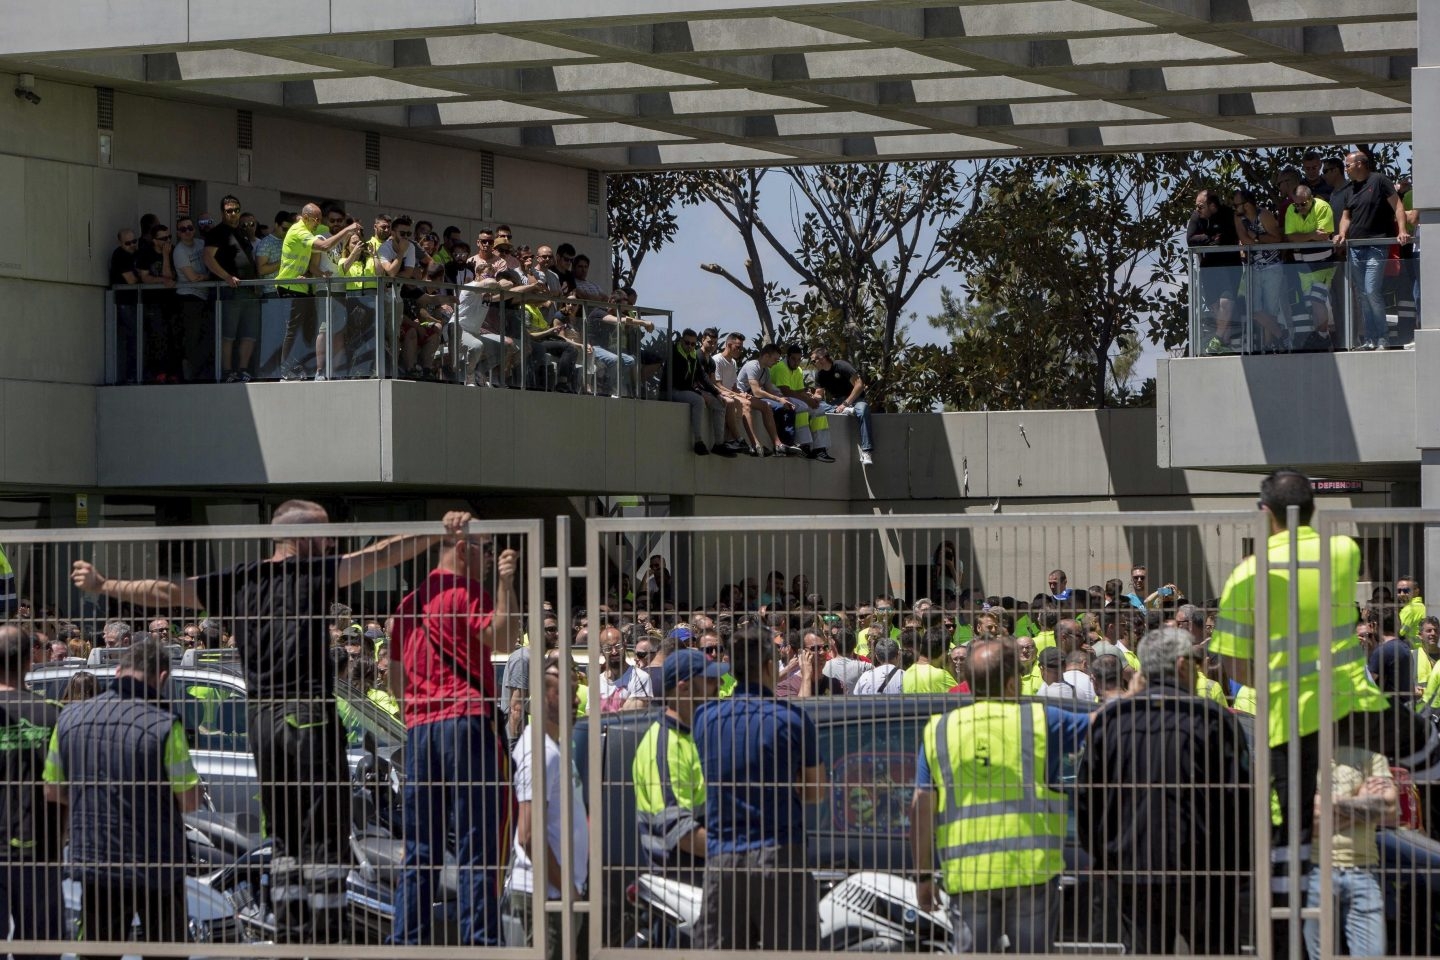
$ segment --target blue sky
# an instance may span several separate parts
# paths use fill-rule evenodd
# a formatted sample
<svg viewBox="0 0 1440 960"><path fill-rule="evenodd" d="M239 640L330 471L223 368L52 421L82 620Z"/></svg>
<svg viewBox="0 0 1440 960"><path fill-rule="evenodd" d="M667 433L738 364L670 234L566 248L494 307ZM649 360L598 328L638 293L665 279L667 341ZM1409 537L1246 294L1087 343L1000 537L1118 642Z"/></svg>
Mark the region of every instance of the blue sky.
<svg viewBox="0 0 1440 960"><path fill-rule="evenodd" d="M680 210L676 240L658 252L645 256L636 285L641 305L674 308L676 326L698 329L710 326L743 332L749 341L760 329L751 301L724 278L701 271L699 263L716 261L743 279L744 246L736 229L709 203ZM909 328L909 339L916 343L939 343L943 337L926 322L926 317L939 312L942 285L962 292L965 278L951 269L922 285L907 309L917 316ZM790 217L788 181L779 170L766 176L760 206L762 216L781 240L793 244L795 236ZM795 289L799 282L783 261L762 243L762 256L767 278ZM1141 380L1154 375L1156 359L1165 355L1164 349L1147 343L1134 373Z"/></svg>

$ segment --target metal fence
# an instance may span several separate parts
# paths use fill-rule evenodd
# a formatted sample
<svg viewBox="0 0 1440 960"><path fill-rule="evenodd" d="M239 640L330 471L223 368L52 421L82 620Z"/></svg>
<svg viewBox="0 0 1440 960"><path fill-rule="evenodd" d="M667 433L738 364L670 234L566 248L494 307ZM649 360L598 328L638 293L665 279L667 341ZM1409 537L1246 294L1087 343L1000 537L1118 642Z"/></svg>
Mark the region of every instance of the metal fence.
<svg viewBox="0 0 1440 960"><path fill-rule="evenodd" d="M278 288L273 281L201 282L175 287L133 284L106 292L107 384L123 384L270 380L395 378L630 397L665 396L663 370L668 365L673 337L673 311L636 305L620 294L603 299L505 293L512 280L463 284L366 276L287 280Z"/></svg>
<svg viewBox="0 0 1440 960"><path fill-rule="evenodd" d="M557 519L552 553L539 521L471 524L474 548L438 543L438 525L349 525L11 533L2 541L29 606L18 623L42 635L28 685L56 701L87 672L105 694L26 721L59 729L49 772L10 763L11 858L2 866L20 952L240 956L626 957L734 953L935 952L955 949L1036 956L1191 953L1272 957L1361 953L1377 929L1389 954L1433 957L1440 942L1440 850L1429 782L1439 744L1424 705L1440 685L1403 672L1440 653L1440 621L1428 626L1411 601L1440 512L1333 511L1273 537L1267 513L610 519L587 521L584 565L573 563L570 522ZM140 631L168 636L161 704L177 718L191 757L150 771L101 767L134 732L133 640ZM181 810L191 766L204 785L202 809L184 815L184 848L142 847ZM52 935L26 939L18 922L41 899L12 893L59 888ZM125 899L158 877L184 887L153 917ZM1366 704L1344 687L1358 666L1390 693ZM302 665L323 661L334 688L274 689L275 682L322 682ZM1285 714L1297 749L1275 749L1271 717ZM475 643L497 648L488 673L471 673ZM6 699L8 743L22 744L17 701ZM107 624L128 624L132 642L106 648ZM340 742L317 747L309 723L328 723ZM1139 639L1165 624L1180 630L1147 641L1142 683ZM41 800L24 785L68 792L66 805ZM1242 573L1269 587L1246 597L1232 582ZM406 675L392 686L375 679L377 664ZM756 684L777 687L780 700L752 696ZM1332 604L1312 602L1321 583L1332 585ZM1359 904L1378 888L1378 918ZM15 819L25 796L36 816Z"/></svg>

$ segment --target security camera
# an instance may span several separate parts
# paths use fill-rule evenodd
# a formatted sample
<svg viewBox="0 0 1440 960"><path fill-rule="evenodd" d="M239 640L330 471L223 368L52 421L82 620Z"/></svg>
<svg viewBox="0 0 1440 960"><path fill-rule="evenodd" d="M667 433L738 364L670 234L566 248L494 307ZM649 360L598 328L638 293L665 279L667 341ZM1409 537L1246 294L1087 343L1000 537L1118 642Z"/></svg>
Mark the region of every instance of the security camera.
<svg viewBox="0 0 1440 960"><path fill-rule="evenodd" d="M35 77L31 74L20 74L17 78L17 84L14 91L16 97L26 101L33 105L40 105L42 98L35 91Z"/></svg>

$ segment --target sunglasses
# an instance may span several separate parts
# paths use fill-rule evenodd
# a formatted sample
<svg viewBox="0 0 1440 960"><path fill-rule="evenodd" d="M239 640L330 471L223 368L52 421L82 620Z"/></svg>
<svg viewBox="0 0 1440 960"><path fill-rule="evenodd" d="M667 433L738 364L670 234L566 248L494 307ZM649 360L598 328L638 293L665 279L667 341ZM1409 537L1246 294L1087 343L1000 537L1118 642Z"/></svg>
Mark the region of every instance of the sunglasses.
<svg viewBox="0 0 1440 960"><path fill-rule="evenodd" d="M138 246L138 241L136 240L122 242L122 246L128 247L133 246Z"/></svg>
<svg viewBox="0 0 1440 960"><path fill-rule="evenodd" d="M412 232L402 231L397 234L400 238L409 238L412 236Z"/></svg>
<svg viewBox="0 0 1440 960"><path fill-rule="evenodd" d="M634 656L637 662L640 661L649 661L653 656L653 651L636 651Z"/></svg>
<svg viewBox="0 0 1440 960"><path fill-rule="evenodd" d="M826 647L822 645L807 645L805 648L807 652L814 653L822 653L826 651Z"/></svg>
<svg viewBox="0 0 1440 960"><path fill-rule="evenodd" d="M192 224L192 226L180 226L176 228L178 232L187 233L194 232L195 228Z"/></svg>
<svg viewBox="0 0 1440 960"><path fill-rule="evenodd" d="M222 210L222 214L229 215L239 215L242 211L238 208L226 208Z"/></svg>
<svg viewBox="0 0 1440 960"><path fill-rule="evenodd" d="M699 649L708 656L713 656L717 654L719 650L719 647L714 645L702 645Z"/></svg>

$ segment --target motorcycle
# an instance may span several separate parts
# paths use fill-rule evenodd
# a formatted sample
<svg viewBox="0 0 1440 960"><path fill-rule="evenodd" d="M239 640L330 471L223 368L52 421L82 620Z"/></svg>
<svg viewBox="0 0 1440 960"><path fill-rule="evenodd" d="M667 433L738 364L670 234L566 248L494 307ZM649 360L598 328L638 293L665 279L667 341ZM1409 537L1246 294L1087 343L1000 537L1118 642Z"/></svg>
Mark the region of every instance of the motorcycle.
<svg viewBox="0 0 1440 960"><path fill-rule="evenodd" d="M848 875L816 875L819 880L832 882L819 902L820 950L856 952L949 952L953 931L943 903L937 911L923 912L916 907L916 884L911 880L883 872L863 871ZM693 945L695 928L703 912L703 891L696 885L655 874L642 874L625 889L626 900L636 912L636 925L626 943L627 948L685 949Z"/></svg>

